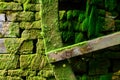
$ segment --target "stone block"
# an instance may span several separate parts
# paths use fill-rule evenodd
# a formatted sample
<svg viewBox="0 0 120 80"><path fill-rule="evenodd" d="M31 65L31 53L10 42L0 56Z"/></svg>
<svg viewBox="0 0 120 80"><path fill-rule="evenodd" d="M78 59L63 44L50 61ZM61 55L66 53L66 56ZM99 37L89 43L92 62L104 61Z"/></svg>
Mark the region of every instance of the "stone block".
<svg viewBox="0 0 120 80"><path fill-rule="evenodd" d="M31 63L33 59L35 56L35 54L30 54L28 55L21 55L20 58L20 68L23 69L28 69L29 68L30 70L31 64Z"/></svg>
<svg viewBox="0 0 120 80"><path fill-rule="evenodd" d="M44 28L43 32L44 34L44 38L46 42L45 41L46 45L46 52L48 52L52 50L54 50L63 46L59 30L58 15L58 2L59 4L58 0L51 1L47 0L42 0L42 5L41 3L42 7L41 6L42 10L41 8L41 14L45 14L40 16L43 18L41 18L42 20L42 24L41 22L42 26L43 30ZM52 5L53 4L55 5ZM49 6L51 7L48 7Z"/></svg>
<svg viewBox="0 0 120 80"><path fill-rule="evenodd" d="M20 67L21 69L25 69L38 70L42 69L46 64L47 62L47 58L45 56L41 55L31 54L32 55L28 54L30 55L21 55L20 58Z"/></svg>
<svg viewBox="0 0 120 80"><path fill-rule="evenodd" d="M6 80L8 79L4 76L0 76L0 80Z"/></svg>
<svg viewBox="0 0 120 80"><path fill-rule="evenodd" d="M46 80L46 78L39 76L29 77L28 75L27 80Z"/></svg>
<svg viewBox="0 0 120 80"><path fill-rule="evenodd" d="M41 71L37 74L40 76L45 77L49 77L54 76L54 74L53 70L39 70Z"/></svg>
<svg viewBox="0 0 120 80"><path fill-rule="evenodd" d="M16 11L20 10L21 12L22 8L22 7L20 3L16 3L12 2L9 3L5 2L0 2L0 8L1 12L3 10L11 10Z"/></svg>
<svg viewBox="0 0 120 80"><path fill-rule="evenodd" d="M40 4L28 4L26 5L25 6L25 11L40 11Z"/></svg>
<svg viewBox="0 0 120 80"><path fill-rule="evenodd" d="M10 21L31 21L29 22L34 21L35 17L34 12L17 12L13 13L9 12L7 14L7 20Z"/></svg>
<svg viewBox="0 0 120 80"><path fill-rule="evenodd" d="M16 77L7 76L6 79L7 80L24 80L21 78L16 76Z"/></svg>
<svg viewBox="0 0 120 80"><path fill-rule="evenodd" d="M15 69L17 70L8 70L8 76L35 76L36 75L36 71L25 70L19 69Z"/></svg>
<svg viewBox="0 0 120 80"><path fill-rule="evenodd" d="M5 0L0 0L0 2L5 2Z"/></svg>
<svg viewBox="0 0 120 80"><path fill-rule="evenodd" d="M112 78L112 80L120 80L120 76L113 75Z"/></svg>
<svg viewBox="0 0 120 80"><path fill-rule="evenodd" d="M89 65L89 75L93 75L102 74L106 74L108 71L108 67L110 66L110 62L106 59L92 59L94 60L90 60Z"/></svg>
<svg viewBox="0 0 120 80"><path fill-rule="evenodd" d="M4 42L5 47L7 51L7 53L14 54L20 54L18 53L21 47L25 41L23 38L6 38Z"/></svg>
<svg viewBox="0 0 120 80"><path fill-rule="evenodd" d="M13 38L14 37L19 37L19 23L7 22L0 22L0 37L8 37L6 38L11 37Z"/></svg>
<svg viewBox="0 0 120 80"><path fill-rule="evenodd" d="M29 3L37 3L37 4L41 3L42 0L29 0L28 4ZM25 1L27 0L14 0L14 2L23 3L27 2Z"/></svg>
<svg viewBox="0 0 120 80"><path fill-rule="evenodd" d="M25 0L12 0L15 2L21 3L25 3L27 1Z"/></svg>
<svg viewBox="0 0 120 80"><path fill-rule="evenodd" d="M32 54L33 50L33 41L25 41L21 46L19 51L21 55L22 54Z"/></svg>
<svg viewBox="0 0 120 80"><path fill-rule="evenodd" d="M37 54L33 59L31 63L31 70L40 70L46 66L46 63L49 63L47 61L47 57L44 55Z"/></svg>
<svg viewBox="0 0 120 80"><path fill-rule="evenodd" d="M3 14L0 13L0 22L5 22L5 14L1 13Z"/></svg>
<svg viewBox="0 0 120 80"><path fill-rule="evenodd" d="M5 70L0 70L0 76L6 76L7 75L7 71ZM0 78L0 80L1 80L1 79Z"/></svg>
<svg viewBox="0 0 120 80"><path fill-rule="evenodd" d="M20 28L23 29L41 29L41 21L35 21L33 22L21 22L20 24Z"/></svg>
<svg viewBox="0 0 120 80"><path fill-rule="evenodd" d="M18 62L19 56L10 54L0 54L0 69L16 69L18 66Z"/></svg>
<svg viewBox="0 0 120 80"><path fill-rule="evenodd" d="M0 53L7 53L7 51L6 47L4 43L5 43L5 39L0 39Z"/></svg>
<svg viewBox="0 0 120 80"><path fill-rule="evenodd" d="M22 38L29 39L37 39L42 38L41 34L41 30L32 29L30 30L24 30L22 34Z"/></svg>
<svg viewBox="0 0 120 80"><path fill-rule="evenodd" d="M113 75L118 76L120 76L120 70L119 70L115 72L114 71Z"/></svg>
<svg viewBox="0 0 120 80"><path fill-rule="evenodd" d="M45 48L43 39L38 39L37 46L37 53L42 54L44 54Z"/></svg>
<svg viewBox="0 0 120 80"><path fill-rule="evenodd" d="M41 13L40 12L36 12L35 15L35 20L41 20Z"/></svg>

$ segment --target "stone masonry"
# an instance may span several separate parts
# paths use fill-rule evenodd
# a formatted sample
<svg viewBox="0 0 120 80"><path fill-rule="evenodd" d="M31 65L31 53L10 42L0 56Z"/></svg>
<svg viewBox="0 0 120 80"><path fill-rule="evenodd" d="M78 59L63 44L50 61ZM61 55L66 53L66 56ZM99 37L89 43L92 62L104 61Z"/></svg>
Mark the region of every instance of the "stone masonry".
<svg viewBox="0 0 120 80"><path fill-rule="evenodd" d="M41 28L41 18L40 13L41 9L41 1L39 0L0 0L0 80L47 80L52 78L53 77L53 73L52 69L48 63L46 57L44 53L45 52L43 38L41 34L42 29Z"/></svg>

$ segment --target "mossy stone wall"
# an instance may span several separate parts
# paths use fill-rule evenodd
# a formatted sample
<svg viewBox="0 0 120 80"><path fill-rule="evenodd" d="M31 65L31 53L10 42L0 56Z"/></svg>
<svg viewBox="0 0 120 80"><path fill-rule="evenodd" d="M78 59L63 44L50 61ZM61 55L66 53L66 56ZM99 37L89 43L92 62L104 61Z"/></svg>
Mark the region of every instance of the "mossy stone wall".
<svg viewBox="0 0 120 80"><path fill-rule="evenodd" d="M48 63L47 59L45 55L45 50L44 45L43 38L41 34L42 29L41 28L41 18L40 14L41 10L41 0L0 0L0 80L48 80L53 78L54 80L53 71L51 67Z"/></svg>

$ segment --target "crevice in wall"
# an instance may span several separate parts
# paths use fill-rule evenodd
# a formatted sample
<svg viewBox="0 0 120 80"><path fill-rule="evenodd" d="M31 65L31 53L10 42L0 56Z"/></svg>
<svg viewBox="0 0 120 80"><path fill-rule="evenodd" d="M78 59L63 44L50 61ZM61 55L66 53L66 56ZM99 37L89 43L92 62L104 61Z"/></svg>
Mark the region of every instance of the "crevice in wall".
<svg viewBox="0 0 120 80"><path fill-rule="evenodd" d="M19 30L19 34L18 38L21 38L22 32L25 30L20 28Z"/></svg>
<svg viewBox="0 0 120 80"><path fill-rule="evenodd" d="M37 76L40 70L36 70L36 76Z"/></svg>
<svg viewBox="0 0 120 80"><path fill-rule="evenodd" d="M33 42L34 47L33 48L33 53L36 53L36 47L37 49L36 45L38 40L36 39L34 39Z"/></svg>
<svg viewBox="0 0 120 80"><path fill-rule="evenodd" d="M24 80L26 80L26 76L22 76L20 77Z"/></svg>
<svg viewBox="0 0 120 80"><path fill-rule="evenodd" d="M14 0L5 0L5 2L12 2Z"/></svg>
<svg viewBox="0 0 120 80"><path fill-rule="evenodd" d="M17 64L17 69L20 69L20 54L16 54L19 56Z"/></svg>
<svg viewBox="0 0 120 80"><path fill-rule="evenodd" d="M5 21L7 21L7 16L5 12Z"/></svg>

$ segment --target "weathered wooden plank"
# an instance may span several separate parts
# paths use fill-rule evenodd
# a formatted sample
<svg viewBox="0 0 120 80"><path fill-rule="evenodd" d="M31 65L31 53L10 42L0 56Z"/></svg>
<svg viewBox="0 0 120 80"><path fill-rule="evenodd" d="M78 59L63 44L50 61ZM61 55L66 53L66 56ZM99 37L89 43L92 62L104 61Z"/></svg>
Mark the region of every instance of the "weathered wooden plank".
<svg viewBox="0 0 120 80"><path fill-rule="evenodd" d="M70 65L68 61L64 60L66 61L62 61L52 64L56 67L54 67L54 72L56 80L76 80L75 76Z"/></svg>
<svg viewBox="0 0 120 80"><path fill-rule="evenodd" d="M41 10L42 8L41 13L42 19L41 17L42 24L41 22L43 35L44 36L45 46L46 44L45 48L46 52L59 48L62 46L62 41L60 35L60 33L58 27L59 26L58 23L58 0L42 0Z"/></svg>
<svg viewBox="0 0 120 80"><path fill-rule="evenodd" d="M54 62L70 58L75 56L82 55L92 52L98 50L106 48L112 46L120 44L120 32L117 32L106 36L100 37L92 40L81 42L83 43L74 44L74 45L62 48L52 51L51 51L47 53L48 59L51 61L49 62Z"/></svg>

